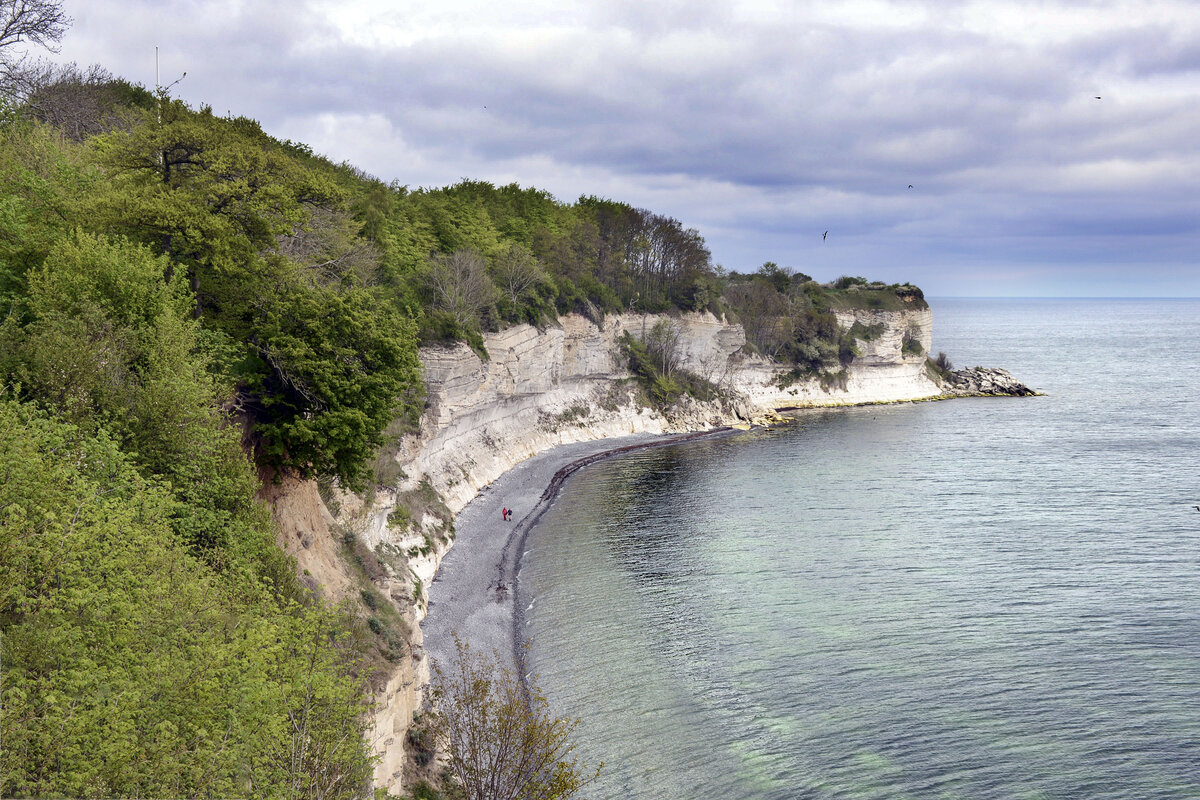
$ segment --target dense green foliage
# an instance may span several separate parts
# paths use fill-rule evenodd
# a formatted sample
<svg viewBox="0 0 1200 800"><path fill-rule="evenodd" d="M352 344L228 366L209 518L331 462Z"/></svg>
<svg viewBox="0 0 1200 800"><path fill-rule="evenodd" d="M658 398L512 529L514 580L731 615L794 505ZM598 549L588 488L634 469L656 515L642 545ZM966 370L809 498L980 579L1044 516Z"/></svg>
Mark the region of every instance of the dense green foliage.
<svg viewBox="0 0 1200 800"><path fill-rule="evenodd" d="M241 548L231 548L226 573L215 574L172 535L187 504L161 482L143 476L105 431L91 434L9 399L0 401L0 612L3 629L3 749L0 753L0 792L5 796L280 796L357 796L371 769L363 748L363 694L330 636L338 623L330 612L301 606L254 576L255 566ZM269 526L243 531L264 549L271 547Z"/></svg>
<svg viewBox="0 0 1200 800"><path fill-rule="evenodd" d="M82 270L107 259L117 282L167 287L183 311L198 322L196 364L219 377L229 406L246 414L263 463L311 474L329 474L358 485L387 425L397 413L415 414L418 382L414 322L378 285L378 257L367 249L330 169L314 169L265 136L253 122L215 118L209 111L194 112L164 97L162 122L137 108L128 110L129 129L114 130L77 145L47 128L17 119L4 127L0 148L6 168L0 176L4 199L0 211L0 301L8 309L7 338L51 341L69 335L45 315L71 322L75 336L101 348L120 344L98 340L93 329L108 330L104 308L76 315L76 309L46 310L36 298L53 292L39 283L54 275L62 258L74 258ZM8 364L10 380L41 371L44 363ZM25 396L49 402L61 401L23 380ZM72 256L59 252L68 239L82 252ZM140 367L127 372L134 384L144 376ZM116 295L109 306L126 303ZM111 320L119 330L126 320Z"/></svg>
<svg viewBox="0 0 1200 800"><path fill-rule="evenodd" d="M150 187L111 165L112 140L127 146L137 127L77 142L42 124L12 115L0 125L0 587L0 624L3 634L0 793L6 796L359 796L369 777L364 680L355 647L344 644L350 623L342 612L312 604L276 543L269 511L255 498L259 476L245 455L234 413L240 411L265 463L352 479L363 471L395 410L416 394L415 323L398 313L369 313L377 302L356 278L316 276L310 264L275 251L284 237L274 226L281 201L230 188L230 205L207 207L221 187L212 182L194 196ZM197 114L197 129L226 136L235 123ZM238 198L247 199L229 221L219 218Z"/></svg>

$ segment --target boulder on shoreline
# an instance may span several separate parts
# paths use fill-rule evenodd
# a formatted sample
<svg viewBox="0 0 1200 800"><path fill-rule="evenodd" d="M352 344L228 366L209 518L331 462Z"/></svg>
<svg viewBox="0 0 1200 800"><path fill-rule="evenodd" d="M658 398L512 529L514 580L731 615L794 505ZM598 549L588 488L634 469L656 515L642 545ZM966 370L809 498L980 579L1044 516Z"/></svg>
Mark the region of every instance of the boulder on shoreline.
<svg viewBox="0 0 1200 800"><path fill-rule="evenodd" d="M954 395L964 397L991 396L1035 396L1041 394L1015 379L1008 371L1000 368L972 367L953 371L949 374L946 388Z"/></svg>

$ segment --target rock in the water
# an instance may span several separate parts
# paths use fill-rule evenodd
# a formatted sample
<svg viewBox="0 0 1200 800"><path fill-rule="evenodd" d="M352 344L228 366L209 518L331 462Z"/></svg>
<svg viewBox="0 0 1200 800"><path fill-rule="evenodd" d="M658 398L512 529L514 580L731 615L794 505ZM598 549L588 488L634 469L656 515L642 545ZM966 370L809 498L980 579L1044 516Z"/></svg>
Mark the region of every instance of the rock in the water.
<svg viewBox="0 0 1200 800"><path fill-rule="evenodd" d="M1018 381L1006 370L998 368L973 367L950 372L948 387L953 394L966 397L971 396L1033 396L1039 393Z"/></svg>

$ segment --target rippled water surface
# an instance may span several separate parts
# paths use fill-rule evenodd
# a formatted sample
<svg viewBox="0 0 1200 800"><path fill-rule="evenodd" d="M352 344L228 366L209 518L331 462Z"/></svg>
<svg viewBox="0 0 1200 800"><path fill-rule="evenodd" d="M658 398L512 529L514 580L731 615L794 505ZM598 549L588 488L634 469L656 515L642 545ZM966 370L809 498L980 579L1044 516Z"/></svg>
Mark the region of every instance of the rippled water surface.
<svg viewBox="0 0 1200 800"><path fill-rule="evenodd" d="M795 427L618 457L579 472L533 534L521 579L533 664L558 713L582 718L577 737L586 760L607 762L593 798L1200 798L1200 514L1190 506L1200 503L1200 301L1021 301L935 300L935 346L959 364L1002 365L1049 396L1029 399L981 399L806 413Z"/></svg>

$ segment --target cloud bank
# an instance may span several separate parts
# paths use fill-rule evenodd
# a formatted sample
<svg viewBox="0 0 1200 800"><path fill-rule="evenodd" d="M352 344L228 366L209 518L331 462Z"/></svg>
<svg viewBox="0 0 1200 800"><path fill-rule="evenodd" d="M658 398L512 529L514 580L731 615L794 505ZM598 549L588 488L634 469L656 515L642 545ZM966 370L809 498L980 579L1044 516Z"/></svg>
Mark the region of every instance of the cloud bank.
<svg viewBox="0 0 1200 800"><path fill-rule="evenodd" d="M1190 1L997 0L993 2L610 2L444 3L247 0L110 0L100 4L66 1L75 23L64 39L60 60L101 64L128 79L154 85L154 45L160 46L164 83L188 73L175 90L185 101L260 120L271 134L310 143L318 152L412 187L446 185L464 177L541 187L570 202L582 193L606 195L677 217L704 233L718 263L744 271L771 259L826 279L845 273L920 284L931 294L1200 296L1200 136L1200 18Z"/></svg>

